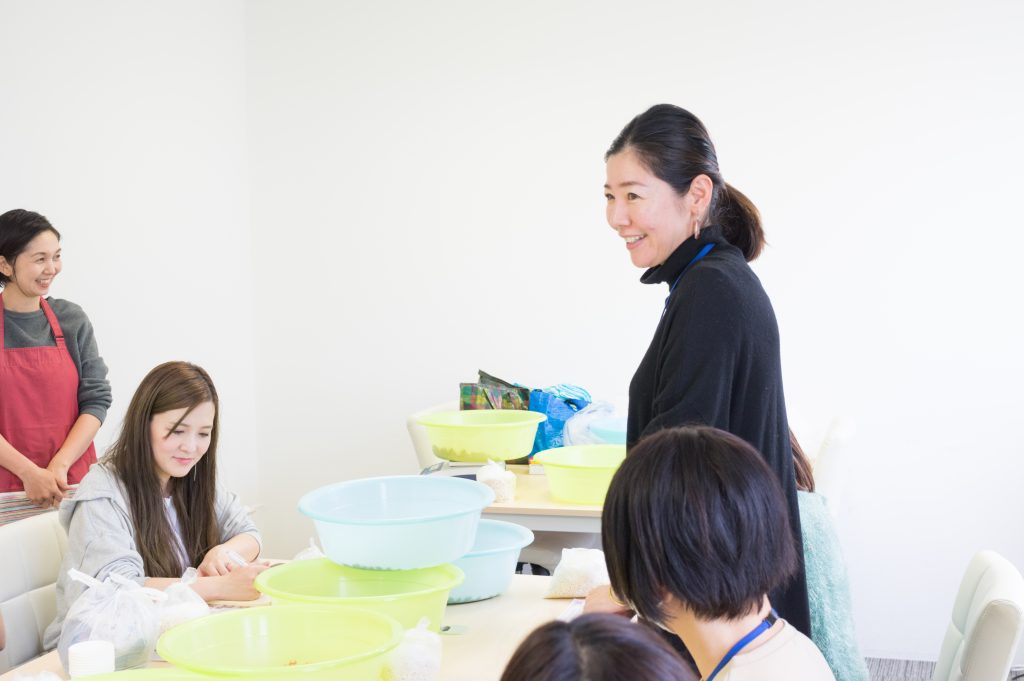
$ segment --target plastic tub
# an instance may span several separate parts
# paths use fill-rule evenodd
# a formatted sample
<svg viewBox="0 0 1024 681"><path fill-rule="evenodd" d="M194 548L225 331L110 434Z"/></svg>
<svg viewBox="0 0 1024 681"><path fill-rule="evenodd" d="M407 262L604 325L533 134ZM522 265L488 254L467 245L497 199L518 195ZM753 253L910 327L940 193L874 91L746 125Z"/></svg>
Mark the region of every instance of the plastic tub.
<svg viewBox="0 0 1024 681"><path fill-rule="evenodd" d="M439 630L450 590L463 582L463 572L452 564L410 571L388 571L364 570L338 565L325 558L292 562L271 568L261 573L255 581L255 588L271 597L275 604L294 604L298 603L337 607L357 607L391 616L406 628L414 628L422 616L428 617L432 630Z"/></svg>
<svg viewBox="0 0 1024 681"><path fill-rule="evenodd" d="M536 454L533 460L542 464L547 477L551 496L557 500L573 504L602 505L613 475L625 458L626 452L625 445L583 445L549 449Z"/></svg>
<svg viewBox="0 0 1024 681"><path fill-rule="evenodd" d="M284 607L254 607L193 620L165 632L157 642L157 653L171 664L193 672L218 676L242 676L246 678L320 680L344 678L353 681L378 681L388 653L398 645L403 634L402 628L396 620L383 614L352 608L332 608L308 605L296 605Z"/></svg>
<svg viewBox="0 0 1024 681"><path fill-rule="evenodd" d="M607 444L614 444L625 445L627 438L627 421L626 417L608 417L595 420L590 424L588 429L592 435Z"/></svg>
<svg viewBox="0 0 1024 681"><path fill-rule="evenodd" d="M534 541L534 532L518 524L502 521L481 519L472 551L456 561L455 565L465 573L465 582L452 590L448 598L448 604L464 603L483 600L499 595L507 589L515 572L517 560L521 549Z"/></svg>
<svg viewBox="0 0 1024 681"><path fill-rule="evenodd" d="M349 481L320 488L303 496L299 503L299 511L313 519L325 554L336 563L365 569L404 570L424 568L452 562L471 550L482 509L494 502L494 492L484 484L462 478L426 476L394 476Z"/></svg>
<svg viewBox="0 0 1024 681"><path fill-rule="evenodd" d="M461 462L484 462L488 460L505 461L525 457L531 453L539 424L548 419L544 414L523 410L492 410L486 409L430 413L417 418L417 422L426 428L433 452L438 458Z"/></svg>

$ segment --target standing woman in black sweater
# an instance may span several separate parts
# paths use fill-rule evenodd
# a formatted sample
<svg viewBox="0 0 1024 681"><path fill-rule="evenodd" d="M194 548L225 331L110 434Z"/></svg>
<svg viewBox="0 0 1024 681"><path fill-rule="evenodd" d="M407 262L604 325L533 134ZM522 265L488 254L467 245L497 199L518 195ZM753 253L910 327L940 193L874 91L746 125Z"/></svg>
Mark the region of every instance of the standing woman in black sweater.
<svg viewBox="0 0 1024 681"><path fill-rule="evenodd" d="M713 144L704 125L691 112L662 103L637 116L624 128L607 152L607 220L624 241L634 266L645 268L642 284L668 284L668 296L653 339L630 384L627 438L629 447L660 428L703 423L737 435L758 449L780 480L789 508L789 517L802 555L798 506L781 371L779 332L773 308L760 282L747 263L757 257L765 244L759 213L750 200L723 180ZM769 596L772 604L785 619L809 637L810 625L805 577L802 564L795 578L783 589Z"/></svg>

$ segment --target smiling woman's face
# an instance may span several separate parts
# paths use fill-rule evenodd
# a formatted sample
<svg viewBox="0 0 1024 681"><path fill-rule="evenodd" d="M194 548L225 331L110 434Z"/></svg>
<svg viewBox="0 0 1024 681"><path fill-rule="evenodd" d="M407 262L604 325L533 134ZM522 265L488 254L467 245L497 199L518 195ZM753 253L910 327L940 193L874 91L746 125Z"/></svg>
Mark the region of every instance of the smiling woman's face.
<svg viewBox="0 0 1024 681"><path fill-rule="evenodd" d="M650 172L631 148L627 148L607 159L607 182L605 186L608 224L624 239L633 264L638 267L647 268L663 264L670 254L694 233L695 220L691 208L689 194L681 196L668 184Z"/></svg>
<svg viewBox="0 0 1024 681"><path fill-rule="evenodd" d="M184 408L158 413L153 416L150 423L150 437L155 463L164 493L167 494L167 485L171 477L181 478L187 475L209 449L214 422L215 408L212 400L200 404L190 411Z"/></svg>

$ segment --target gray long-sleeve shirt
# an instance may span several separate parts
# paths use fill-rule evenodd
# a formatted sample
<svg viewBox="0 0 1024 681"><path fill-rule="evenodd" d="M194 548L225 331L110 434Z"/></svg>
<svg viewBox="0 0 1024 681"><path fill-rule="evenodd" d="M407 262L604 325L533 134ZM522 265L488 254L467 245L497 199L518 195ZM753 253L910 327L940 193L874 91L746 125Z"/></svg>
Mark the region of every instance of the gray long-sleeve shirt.
<svg viewBox="0 0 1024 681"><path fill-rule="evenodd" d="M82 308L76 304L62 299L47 298L61 327L67 347L79 373L78 401L80 414L91 414L102 422L112 401L111 387L107 378L108 368L99 353L92 325ZM40 310L33 312L15 312L4 309L4 347L13 349L57 345L44 311Z"/></svg>
<svg viewBox="0 0 1024 681"><path fill-rule="evenodd" d="M57 616L44 632L44 648L48 650L56 646L69 608L86 589L85 585L71 579L67 573L71 567L102 581L113 572L143 584L146 578L143 560L137 549L137 541L124 486L112 467L99 462L92 466L72 498L65 499L60 506L59 519L68 536L68 544L58 576L56 589ZM222 543L239 534L250 534L262 545L258 530L236 495L218 485L215 500L215 515Z"/></svg>

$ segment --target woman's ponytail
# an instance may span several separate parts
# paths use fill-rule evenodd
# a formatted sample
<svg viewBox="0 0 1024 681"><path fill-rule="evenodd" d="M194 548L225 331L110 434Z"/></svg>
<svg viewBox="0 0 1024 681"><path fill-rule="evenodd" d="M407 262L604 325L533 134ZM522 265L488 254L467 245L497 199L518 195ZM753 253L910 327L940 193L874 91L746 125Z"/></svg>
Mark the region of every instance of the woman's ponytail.
<svg viewBox="0 0 1024 681"><path fill-rule="evenodd" d="M759 211L748 197L724 181L723 186L712 216L711 222L722 225L725 238L733 245L740 249L748 263L757 258L765 246L765 238Z"/></svg>

